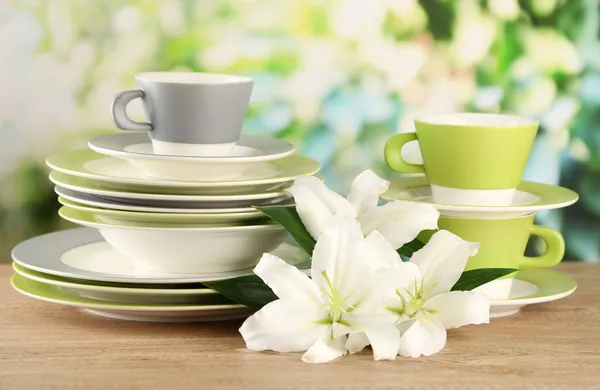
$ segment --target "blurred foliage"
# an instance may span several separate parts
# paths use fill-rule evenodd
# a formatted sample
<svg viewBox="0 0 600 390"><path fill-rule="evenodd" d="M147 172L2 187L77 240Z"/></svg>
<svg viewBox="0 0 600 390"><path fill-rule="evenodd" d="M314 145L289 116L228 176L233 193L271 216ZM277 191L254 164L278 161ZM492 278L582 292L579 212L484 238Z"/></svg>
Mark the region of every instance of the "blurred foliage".
<svg viewBox="0 0 600 390"><path fill-rule="evenodd" d="M507 112L539 119L542 125L526 173L526 179L567 186L581 193L581 201L567 209L537 214L538 222L563 231L567 242L567 258L589 261L600 260L600 69L599 8L596 0L323 0L282 1L278 0L59 0L49 1L8 1L8 7L0 8L0 86L0 133L3 137L0 206L0 223L3 254L21 239L66 226L56 215L57 204L43 164L44 156L55 151L79 147L98 129L114 131L107 108L112 96L121 89L134 87L134 73L150 70L185 70L245 74L257 80L245 127L245 132L285 138L297 144L301 152L319 160L328 185L345 192L352 177L368 166L387 178L396 175L384 165L381 151L386 138L397 132L412 131L411 118L420 112L450 111ZM141 115L141 107L133 107L133 115Z"/></svg>

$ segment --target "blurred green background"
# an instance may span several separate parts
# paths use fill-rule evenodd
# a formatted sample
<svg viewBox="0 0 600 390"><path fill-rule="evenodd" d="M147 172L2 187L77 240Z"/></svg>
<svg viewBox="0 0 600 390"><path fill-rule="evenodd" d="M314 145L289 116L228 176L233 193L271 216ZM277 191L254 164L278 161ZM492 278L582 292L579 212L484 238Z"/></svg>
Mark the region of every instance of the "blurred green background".
<svg viewBox="0 0 600 390"><path fill-rule="evenodd" d="M369 167L385 177L395 176L383 163L382 146L393 133L413 131L412 118L418 113L447 111L505 112L540 119L541 127L526 173L526 179L569 187L581 194L581 201L567 209L537 214L538 223L562 230L567 242L567 258L582 261L600 260L600 51L598 2L593 0L423 0L292 0L70 0L0 1L0 258L8 262L11 247L22 239L68 226L56 216L58 205L43 162L47 155L56 151L84 147L89 136L114 131L108 107L115 92L134 87L134 73L152 70L182 70L245 74L256 79L245 132L284 138L296 143L301 152L321 162L328 185L344 193L355 174ZM142 115L139 103L131 112ZM412 150L413 159L419 160L418 151Z"/></svg>

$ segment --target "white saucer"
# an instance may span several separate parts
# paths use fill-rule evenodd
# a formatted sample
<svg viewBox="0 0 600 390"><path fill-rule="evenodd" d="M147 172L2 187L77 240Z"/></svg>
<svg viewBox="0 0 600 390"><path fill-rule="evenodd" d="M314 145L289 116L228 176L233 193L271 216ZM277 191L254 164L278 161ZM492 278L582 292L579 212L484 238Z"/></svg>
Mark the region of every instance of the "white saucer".
<svg viewBox="0 0 600 390"><path fill-rule="evenodd" d="M18 264L29 269L51 275L84 280L116 283L155 284L166 284L199 283L220 280L252 274L252 268L233 272L195 275L172 274L142 270L136 267L133 260L115 250L107 243L96 229L88 228L75 228L38 236L22 242L13 249L12 258ZM285 243L271 252L295 264L306 260L306 255L302 250L289 244Z"/></svg>
<svg viewBox="0 0 600 390"><path fill-rule="evenodd" d="M294 146L287 141L259 136L243 135L237 143L232 156L224 156L204 157L163 155L155 154L150 140L146 132L138 133L132 132L98 136L87 143L91 149L99 153L126 160L141 170L146 175L155 178L188 181L219 181L235 179L240 177L257 166L266 164L270 161L281 159L292 154L295 150Z"/></svg>
<svg viewBox="0 0 600 390"><path fill-rule="evenodd" d="M50 180L55 184L67 189L113 199L126 200L134 200L136 203L141 200L188 202L205 203L206 208L217 207L247 207L256 204L263 204L262 201L273 201L285 198L289 198L289 196L283 192L254 193L239 195L185 195L159 194L140 192L130 192L115 190L110 190L98 185L91 180L62 173L63 172L52 171L49 176Z"/></svg>
<svg viewBox="0 0 600 390"><path fill-rule="evenodd" d="M319 169L319 163L305 156L295 155L276 160L269 164L258 165L234 180L205 182L183 181L151 178L146 176L137 168L123 159L112 157L107 157L90 150L77 150L63 152L50 156L46 161L47 166L55 170L70 175L89 179L106 188L125 190L131 192L144 192L178 194L227 195L268 192L289 186L296 177L315 174Z"/></svg>
<svg viewBox="0 0 600 390"><path fill-rule="evenodd" d="M540 183L524 181L519 185L512 206L477 206L435 203L432 199L431 189L425 176L409 176L390 180L390 188L380 197L385 200L401 200L429 204L441 211L442 215L449 216L476 216L480 217L489 216L497 217L527 214L538 211L554 209L566 207L578 201L578 194L567 188Z"/></svg>
<svg viewBox="0 0 600 390"><path fill-rule="evenodd" d="M253 207L214 207L214 204L210 208L202 204L191 204L187 202L165 201L145 201L144 204L125 203L122 200L116 199L105 198L98 196L71 190L57 186L53 189L60 196L74 202L89 206L109 209L140 212L165 213L201 213L205 214L232 213L239 213L259 215L262 214Z"/></svg>

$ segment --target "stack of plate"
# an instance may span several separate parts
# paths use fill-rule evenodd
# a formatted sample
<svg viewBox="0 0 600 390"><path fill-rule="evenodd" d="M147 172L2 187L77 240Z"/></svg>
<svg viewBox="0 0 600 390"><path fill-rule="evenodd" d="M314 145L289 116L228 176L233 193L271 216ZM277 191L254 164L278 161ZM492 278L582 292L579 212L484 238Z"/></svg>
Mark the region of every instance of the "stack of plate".
<svg viewBox="0 0 600 390"><path fill-rule="evenodd" d="M288 234L282 227L266 218L254 206L286 203L289 197L284 191L297 177L316 174L319 164L310 158L294 154L294 146L283 140L245 135L240 138L232 155L225 157L197 157L154 154L151 142L146 133L122 133L97 137L88 142L91 149L66 152L49 157L47 163L53 170L50 175L62 207L58 213L65 219L87 227L48 234L21 243L13 251L14 269L13 286L20 292L39 299L80 307L97 314L118 318L141 320L214 320L248 315L250 309L234 303L205 286L201 283L250 274L264 252L283 251L283 258L304 261L303 251L285 243Z"/></svg>

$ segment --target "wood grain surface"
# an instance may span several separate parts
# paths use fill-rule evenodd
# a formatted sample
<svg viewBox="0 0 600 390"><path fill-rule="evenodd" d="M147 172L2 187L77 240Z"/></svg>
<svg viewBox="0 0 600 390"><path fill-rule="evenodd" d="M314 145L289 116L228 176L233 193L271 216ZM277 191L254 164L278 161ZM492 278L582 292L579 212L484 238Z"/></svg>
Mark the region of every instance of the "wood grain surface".
<svg viewBox="0 0 600 390"><path fill-rule="evenodd" d="M84 314L73 308L41 302L22 296L10 288L9 279L12 272L8 264L0 266L0 390L60 389L261 389L596 389L600 388L600 265L566 263L557 269L571 275L579 282L578 290L570 297L551 303L530 306L515 316L493 320L490 325L472 326L450 331L446 349L432 357L416 359L399 358L391 362L373 362L370 350L326 364L314 365L302 363L298 354L259 353L246 350L238 331L241 321L187 324L159 324L130 322L100 318Z"/></svg>

